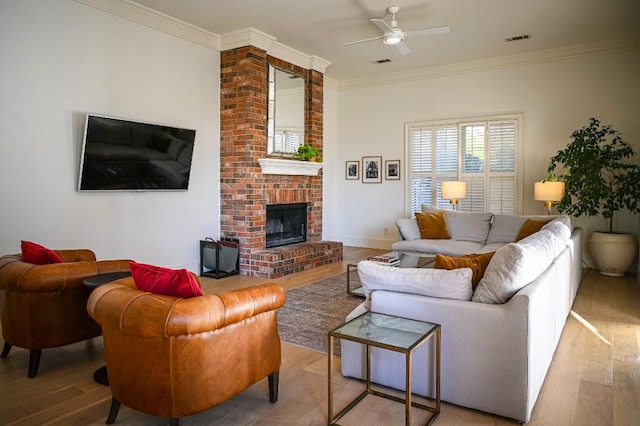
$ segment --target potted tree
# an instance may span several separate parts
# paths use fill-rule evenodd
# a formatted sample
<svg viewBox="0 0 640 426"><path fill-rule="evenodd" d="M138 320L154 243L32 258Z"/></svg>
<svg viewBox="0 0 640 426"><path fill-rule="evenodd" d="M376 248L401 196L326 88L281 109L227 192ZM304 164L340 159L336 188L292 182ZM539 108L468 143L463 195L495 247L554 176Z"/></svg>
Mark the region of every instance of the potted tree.
<svg viewBox="0 0 640 426"><path fill-rule="evenodd" d="M312 146L307 144L303 144L298 146L297 152L300 159L304 161L316 161L320 154L318 150Z"/></svg>
<svg viewBox="0 0 640 426"><path fill-rule="evenodd" d="M553 176L557 168L562 169L561 178L565 183L565 195L556 205L558 211L575 216L601 216L608 220L608 232L593 232L589 244L591 254L600 272L605 275L616 276L623 276L635 258L636 244L632 235L614 232L614 216L619 210L626 209L633 213L640 213L640 166L627 162L635 154L632 148L612 126L600 124L599 119L591 118L588 125L574 131L571 135L572 140L565 149L559 151L550 161L548 172Z"/></svg>

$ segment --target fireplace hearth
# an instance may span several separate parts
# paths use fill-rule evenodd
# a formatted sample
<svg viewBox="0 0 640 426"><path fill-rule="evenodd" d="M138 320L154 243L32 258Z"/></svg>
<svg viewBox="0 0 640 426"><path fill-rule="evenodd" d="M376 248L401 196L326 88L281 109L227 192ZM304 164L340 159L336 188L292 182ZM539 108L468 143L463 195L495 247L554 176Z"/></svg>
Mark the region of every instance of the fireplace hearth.
<svg viewBox="0 0 640 426"><path fill-rule="evenodd" d="M304 242L306 241L307 227L307 203L295 203L293 204L272 204L266 206L266 247L269 248Z"/></svg>

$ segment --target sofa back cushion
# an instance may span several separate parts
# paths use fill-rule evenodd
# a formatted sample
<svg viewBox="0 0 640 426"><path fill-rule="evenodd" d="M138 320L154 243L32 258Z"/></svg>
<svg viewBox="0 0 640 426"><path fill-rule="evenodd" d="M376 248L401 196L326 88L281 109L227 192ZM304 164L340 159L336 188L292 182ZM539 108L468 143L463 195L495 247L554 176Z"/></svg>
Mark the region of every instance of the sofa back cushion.
<svg viewBox="0 0 640 426"><path fill-rule="evenodd" d="M484 245L487 239L490 228L492 213L486 213L464 212L446 210L442 210L432 206L426 205L422 205L422 211L428 213L444 211L451 238L458 241L466 241L479 243Z"/></svg>
<svg viewBox="0 0 640 426"><path fill-rule="evenodd" d="M476 302L498 304L507 302L514 294L537 278L567 246L569 232L565 225L559 223L551 228L544 229L529 236L516 243L509 243L497 251L489 263L483 277L480 281L471 299Z"/></svg>
<svg viewBox="0 0 640 426"><path fill-rule="evenodd" d="M381 265L371 261L360 261L357 268L360 280L366 299L365 306L370 307L370 293L375 290L384 290L423 295L433 297L463 300L470 300L472 295L472 271L468 268L450 270L426 268L403 268Z"/></svg>
<svg viewBox="0 0 640 426"><path fill-rule="evenodd" d="M420 231L417 222L416 218L401 218L396 221L396 225L398 228L402 240L410 241L413 240L420 239Z"/></svg>
<svg viewBox="0 0 640 426"><path fill-rule="evenodd" d="M495 243L508 243L515 242L519 232L527 220L527 219L536 220L568 220L568 216L564 215L558 216L536 215L521 216L501 214L495 214L493 218L486 243L488 244Z"/></svg>

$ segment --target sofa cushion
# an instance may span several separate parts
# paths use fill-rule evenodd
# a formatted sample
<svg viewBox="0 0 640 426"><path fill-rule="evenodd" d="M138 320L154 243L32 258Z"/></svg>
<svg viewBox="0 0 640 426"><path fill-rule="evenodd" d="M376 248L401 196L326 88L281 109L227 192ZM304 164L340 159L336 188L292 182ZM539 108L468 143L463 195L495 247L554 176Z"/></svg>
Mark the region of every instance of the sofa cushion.
<svg viewBox="0 0 640 426"><path fill-rule="evenodd" d="M21 249L24 262L40 265L56 263L63 263L64 261L56 252L36 243L28 241L21 241Z"/></svg>
<svg viewBox="0 0 640 426"><path fill-rule="evenodd" d="M130 267L133 278L137 288L151 293L183 298L188 298L203 295L196 279L190 272L185 269L176 270L157 266L133 262L131 262Z"/></svg>
<svg viewBox="0 0 640 426"><path fill-rule="evenodd" d="M420 239L420 231L418 227L417 220L414 218L406 219L408 218L401 218L396 221L396 225L403 240L411 240Z"/></svg>
<svg viewBox="0 0 640 426"><path fill-rule="evenodd" d="M523 216L500 214L495 214L493 217L486 244L497 243L511 243L516 241L516 238L520 230L527 219L540 220L548 220L550 217L546 215L539 215ZM552 216L551 218L556 218L556 216Z"/></svg>
<svg viewBox="0 0 640 426"><path fill-rule="evenodd" d="M476 289L471 300L477 302L497 304L506 302L517 292L531 282L545 270L553 261L556 256L566 248L568 241L558 234L548 229L544 229L525 238L517 243L510 243L496 251Z"/></svg>
<svg viewBox="0 0 640 426"><path fill-rule="evenodd" d="M426 205L422 205L422 212L432 213L440 211L444 211L450 233L452 239L460 241L467 241L485 244L490 229L491 219L493 215L489 213L461 212L448 210L442 210L432 206Z"/></svg>
<svg viewBox="0 0 640 426"><path fill-rule="evenodd" d="M468 268L450 270L426 268L402 268L380 265L371 261L360 261L357 268L366 299L366 307L370 308L370 293L375 290L384 290L416 294L433 297L463 300L470 300L472 295L472 271Z"/></svg>
<svg viewBox="0 0 640 426"><path fill-rule="evenodd" d="M495 252L489 252L491 253L475 254L470 254L459 257L451 257L438 254L436 257L433 267L435 269L447 269L449 270L461 268L469 268L473 271L472 282L472 287L475 289L484 274L489 263Z"/></svg>
<svg viewBox="0 0 640 426"><path fill-rule="evenodd" d="M420 234L421 239L449 239L451 238L444 212L441 211L432 213L416 212L415 214Z"/></svg>
<svg viewBox="0 0 640 426"><path fill-rule="evenodd" d="M392 244L392 250L396 251L422 253L429 254L441 254L453 256L459 256L471 253L477 253L483 248L482 244L465 241L458 241L451 239L415 239L407 241L397 241Z"/></svg>
<svg viewBox="0 0 640 426"><path fill-rule="evenodd" d="M549 223L552 219L550 218L542 220L537 220L528 218L521 227L516 237L515 241L519 241L540 230L545 224Z"/></svg>

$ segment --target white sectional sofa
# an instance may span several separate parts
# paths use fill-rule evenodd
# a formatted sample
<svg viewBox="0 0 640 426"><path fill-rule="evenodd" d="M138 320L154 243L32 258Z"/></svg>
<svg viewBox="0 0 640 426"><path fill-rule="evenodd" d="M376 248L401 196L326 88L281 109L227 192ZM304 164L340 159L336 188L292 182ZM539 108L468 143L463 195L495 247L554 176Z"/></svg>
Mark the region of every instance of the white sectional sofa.
<svg viewBox="0 0 640 426"><path fill-rule="evenodd" d="M456 255L497 250L476 290L472 291L470 282L461 284L456 278L450 281L455 287L439 294L442 279L433 284L433 275L453 273L445 270L404 269L382 266L366 261L360 262L358 268L367 300L348 317L354 317L368 308L372 311L436 323L442 325L441 364L441 396L443 401L525 422L529 420L581 280L581 254L582 234L580 228L570 229L569 217L558 217L539 231L515 243L514 238L527 217L452 212L447 218L452 240L412 241L411 226L399 222L401 234L406 239L395 244L393 249L416 253L443 253ZM396 353L372 348L372 382L404 391L405 371L405 358ZM412 384L415 393L426 396L434 396L432 363L433 345L427 344L416 352L413 361ZM347 377L364 378L364 347L352 342L342 342L342 374ZM479 239L477 220L483 223L486 239ZM424 279L424 287L416 292L416 285Z"/></svg>

